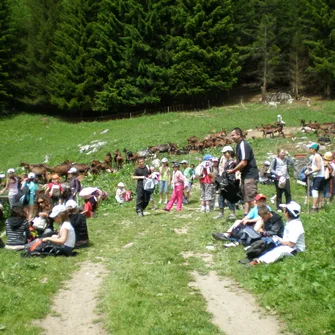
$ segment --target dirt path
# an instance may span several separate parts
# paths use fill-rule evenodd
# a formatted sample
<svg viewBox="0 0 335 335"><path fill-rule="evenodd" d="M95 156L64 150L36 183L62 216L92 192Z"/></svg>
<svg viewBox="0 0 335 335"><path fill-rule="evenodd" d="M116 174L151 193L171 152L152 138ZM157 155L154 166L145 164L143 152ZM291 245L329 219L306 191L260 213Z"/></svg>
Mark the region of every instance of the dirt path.
<svg viewBox="0 0 335 335"><path fill-rule="evenodd" d="M207 309L213 316L213 323L215 324L228 335L248 335L252 334L263 335L283 335L279 321L273 316L268 315L257 304L253 296L240 288L232 281L228 279L219 279L215 272L211 271L208 275L202 276L195 272L191 272L196 281L190 284L194 287L199 288L202 294L205 298L207 302Z"/></svg>
<svg viewBox="0 0 335 335"><path fill-rule="evenodd" d="M97 294L103 279L107 275L107 271L102 264L98 263L84 262L81 266L80 270L74 274L71 280L65 283L65 287L58 292L54 300L51 314L45 319L36 323L39 326L44 329L44 335L66 335L70 334L93 335L104 335L108 334L102 327L99 321L99 317L95 312L97 300Z"/></svg>

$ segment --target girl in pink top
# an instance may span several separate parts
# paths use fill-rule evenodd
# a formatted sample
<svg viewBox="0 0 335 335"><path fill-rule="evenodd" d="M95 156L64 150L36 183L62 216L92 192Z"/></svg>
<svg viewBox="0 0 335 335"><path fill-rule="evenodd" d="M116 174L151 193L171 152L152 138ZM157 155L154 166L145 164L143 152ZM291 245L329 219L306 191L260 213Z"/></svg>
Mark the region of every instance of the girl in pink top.
<svg viewBox="0 0 335 335"><path fill-rule="evenodd" d="M166 206L165 211L170 211L176 200L178 202L177 203L176 207L177 211L181 211L182 208L183 196L184 185L187 181L186 177L184 176L180 170L179 171L180 165L176 162L173 166L173 184L174 186L172 195L170 200Z"/></svg>

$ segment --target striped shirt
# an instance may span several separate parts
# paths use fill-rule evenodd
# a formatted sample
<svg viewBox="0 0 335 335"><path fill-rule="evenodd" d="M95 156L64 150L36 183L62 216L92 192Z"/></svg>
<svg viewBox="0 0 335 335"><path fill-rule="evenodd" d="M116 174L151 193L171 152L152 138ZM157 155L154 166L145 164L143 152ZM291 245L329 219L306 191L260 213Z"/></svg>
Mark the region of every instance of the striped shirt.
<svg viewBox="0 0 335 335"><path fill-rule="evenodd" d="M23 245L27 243L27 240L30 236L29 226L28 221L22 218L21 219L16 217L12 217L7 219L5 223L6 227L7 242L6 244L11 246L18 245ZM13 223L13 219L19 223L17 225L13 226L12 221Z"/></svg>

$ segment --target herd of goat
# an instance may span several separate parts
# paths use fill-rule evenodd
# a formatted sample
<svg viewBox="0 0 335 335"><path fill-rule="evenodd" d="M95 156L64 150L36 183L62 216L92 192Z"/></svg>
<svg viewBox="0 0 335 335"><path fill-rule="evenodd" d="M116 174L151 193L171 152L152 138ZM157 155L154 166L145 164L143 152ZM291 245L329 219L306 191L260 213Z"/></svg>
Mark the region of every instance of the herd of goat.
<svg viewBox="0 0 335 335"><path fill-rule="evenodd" d="M150 146L145 149L134 153L125 149L123 151L124 155L121 154L120 150L116 150L112 155L109 151L105 157L103 162L99 160L94 160L89 164L83 164L73 163L66 161L56 166L52 167L45 164L35 164L21 163L21 166L30 172L33 172L44 181L47 182L49 174L57 174L66 178L71 167L75 167L79 174L85 175L89 172L96 175L102 171L114 172L122 168L124 163L135 163L139 157L155 157L161 153L165 153L169 155L185 155L191 153L201 152L205 149L213 147L222 147L233 143L232 139L228 136L226 130L222 129L220 132L212 133L206 136L202 140L194 136L187 139L187 146L179 149L176 143L161 144L154 146ZM306 123L305 120L301 120L302 131L313 131L323 138L327 141L330 135L335 135L335 123L324 123L312 122ZM264 138L268 135L273 138L276 135L285 137L284 130L284 124L280 122L276 122L272 124L262 124L261 127L256 127L256 130L262 132ZM247 132L244 132L244 136L247 137Z"/></svg>

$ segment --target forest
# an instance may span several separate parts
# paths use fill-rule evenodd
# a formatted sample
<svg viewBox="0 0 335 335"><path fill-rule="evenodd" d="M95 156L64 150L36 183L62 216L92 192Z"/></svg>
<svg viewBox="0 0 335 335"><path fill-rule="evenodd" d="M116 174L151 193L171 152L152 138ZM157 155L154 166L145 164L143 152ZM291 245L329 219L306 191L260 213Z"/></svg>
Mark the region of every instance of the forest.
<svg viewBox="0 0 335 335"><path fill-rule="evenodd" d="M91 115L95 113L114 113L152 106L163 106L168 103L188 103L196 99L216 98L235 87L254 84L264 96L269 89L283 88L295 98L311 92L330 98L334 95L335 69L335 1L324 0L109 0L0 0L0 110L2 114L10 114L19 111L54 111L66 115Z"/></svg>

